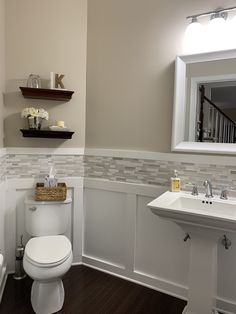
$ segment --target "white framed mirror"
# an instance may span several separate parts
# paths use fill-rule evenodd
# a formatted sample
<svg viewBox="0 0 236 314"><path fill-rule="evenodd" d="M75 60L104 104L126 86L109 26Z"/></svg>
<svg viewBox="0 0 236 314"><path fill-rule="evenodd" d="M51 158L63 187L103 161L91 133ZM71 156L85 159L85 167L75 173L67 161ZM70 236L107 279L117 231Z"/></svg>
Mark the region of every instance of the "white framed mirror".
<svg viewBox="0 0 236 314"><path fill-rule="evenodd" d="M177 56L175 68L175 81L174 102L172 132L172 151L179 152L213 153L218 154L236 154L236 49L232 50L228 50L191 55Z"/></svg>

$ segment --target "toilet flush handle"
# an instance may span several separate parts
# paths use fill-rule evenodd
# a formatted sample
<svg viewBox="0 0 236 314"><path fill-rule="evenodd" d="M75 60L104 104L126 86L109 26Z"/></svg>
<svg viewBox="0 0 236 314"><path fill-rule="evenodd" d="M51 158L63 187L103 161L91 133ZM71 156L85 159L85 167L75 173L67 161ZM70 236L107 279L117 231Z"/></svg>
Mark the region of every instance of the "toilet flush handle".
<svg viewBox="0 0 236 314"><path fill-rule="evenodd" d="M37 209L37 207L35 206L31 207L29 207L29 210L32 211L36 211Z"/></svg>

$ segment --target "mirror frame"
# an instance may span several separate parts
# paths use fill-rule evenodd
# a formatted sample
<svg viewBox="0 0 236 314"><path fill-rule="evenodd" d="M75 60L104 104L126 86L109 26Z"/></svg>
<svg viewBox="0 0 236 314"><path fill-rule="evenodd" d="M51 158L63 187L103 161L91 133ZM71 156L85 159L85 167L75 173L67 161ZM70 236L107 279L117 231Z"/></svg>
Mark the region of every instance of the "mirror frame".
<svg viewBox="0 0 236 314"><path fill-rule="evenodd" d="M172 129L172 135L171 150L175 152L209 153L216 154L236 154L236 144L220 143L205 143L185 141L184 138L186 118L190 118L186 116L186 66L192 63L196 63L236 58L236 49L232 50L228 50L188 55L177 56L175 64L175 77L174 100L173 114Z"/></svg>

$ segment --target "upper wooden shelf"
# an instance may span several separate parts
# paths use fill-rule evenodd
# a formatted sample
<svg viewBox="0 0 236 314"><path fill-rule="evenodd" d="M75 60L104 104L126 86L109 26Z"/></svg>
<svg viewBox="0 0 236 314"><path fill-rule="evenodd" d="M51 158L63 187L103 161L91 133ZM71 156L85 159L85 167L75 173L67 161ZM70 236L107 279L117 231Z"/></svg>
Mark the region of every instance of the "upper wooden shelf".
<svg viewBox="0 0 236 314"><path fill-rule="evenodd" d="M74 91L65 90L61 89L48 89L38 88L24 87L20 87L20 89L24 98L43 99L61 101L69 101L72 97L72 93L73 95Z"/></svg>

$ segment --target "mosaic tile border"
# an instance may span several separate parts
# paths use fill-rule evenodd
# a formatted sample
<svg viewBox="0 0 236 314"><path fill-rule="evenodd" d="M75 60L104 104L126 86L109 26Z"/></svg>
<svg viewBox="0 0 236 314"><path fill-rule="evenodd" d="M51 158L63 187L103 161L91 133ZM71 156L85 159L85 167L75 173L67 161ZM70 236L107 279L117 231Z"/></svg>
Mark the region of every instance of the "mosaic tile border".
<svg viewBox="0 0 236 314"><path fill-rule="evenodd" d="M174 169L177 169L182 182L183 189L188 190L192 189L192 184L198 184L200 192L203 189L202 184L205 179L211 180L213 184L213 188L218 191L223 187L232 190L236 190L236 166L227 166L212 164L206 164L187 162L179 162L164 160L156 160L129 158L95 156L71 155L16 155L10 154L0 159L0 177L13 178L43 178L48 173L51 166L56 169L58 177L80 177L106 179L111 181L132 183L154 185L169 186L169 179L173 174Z"/></svg>

